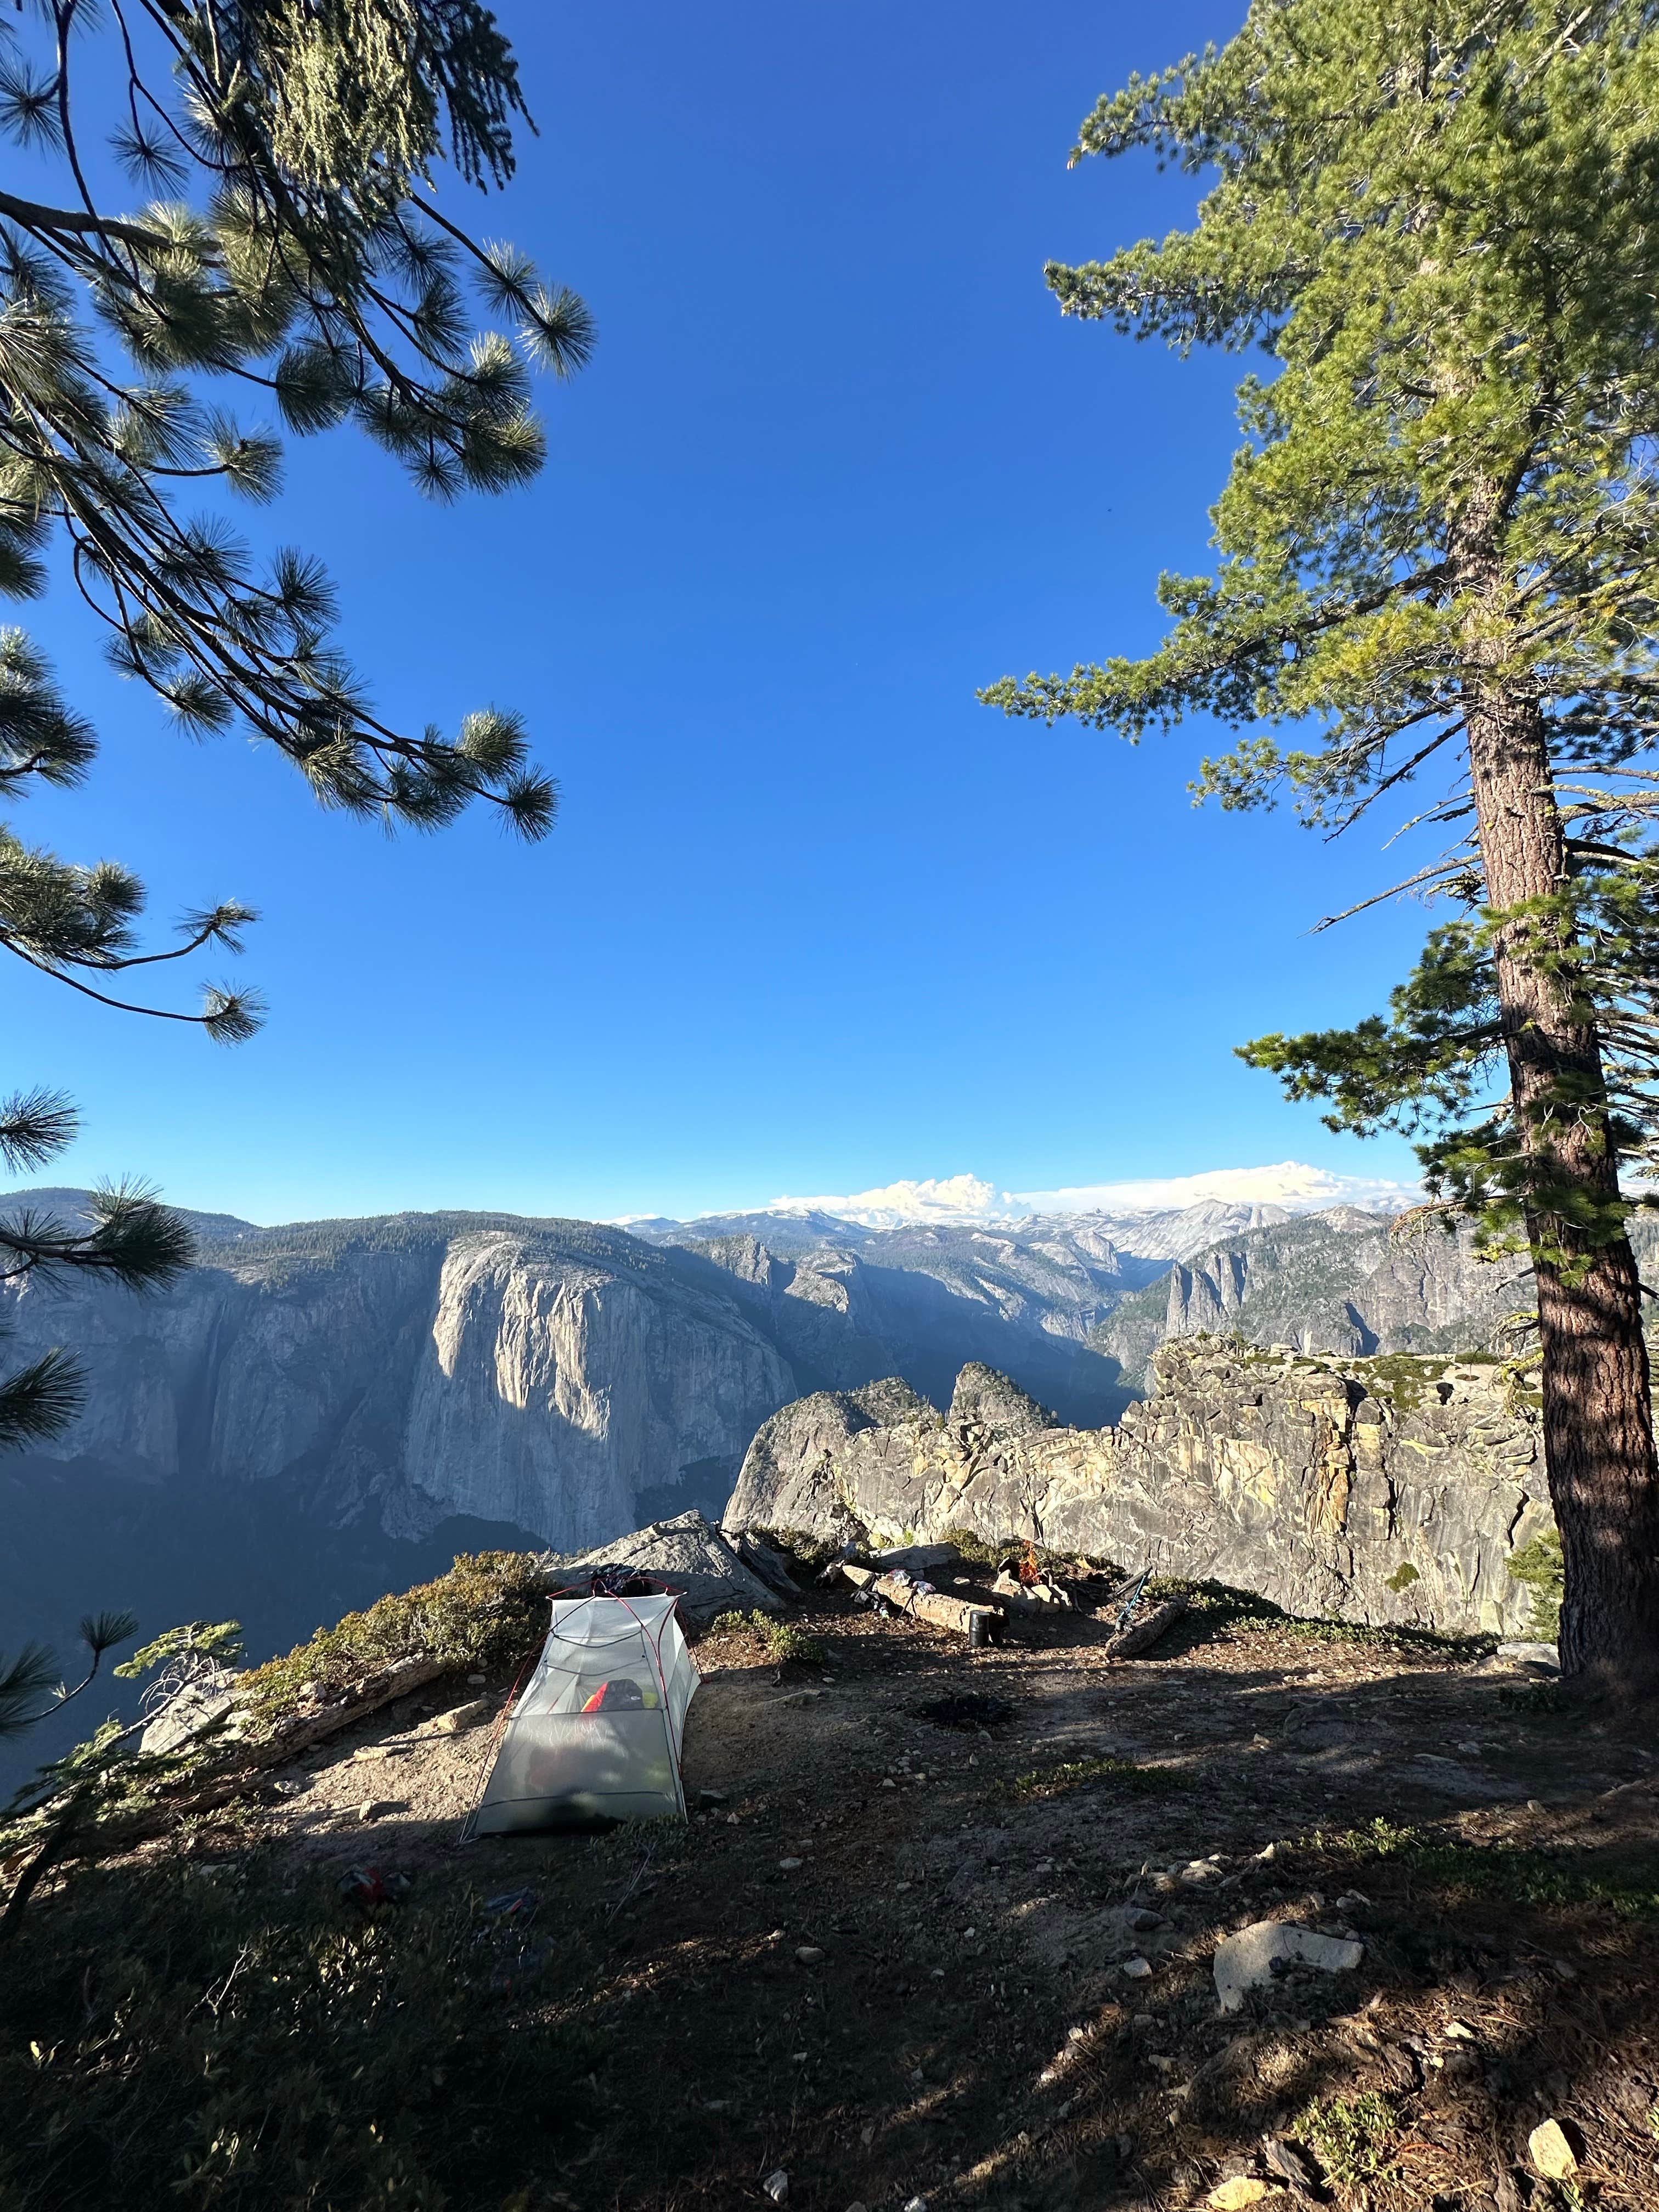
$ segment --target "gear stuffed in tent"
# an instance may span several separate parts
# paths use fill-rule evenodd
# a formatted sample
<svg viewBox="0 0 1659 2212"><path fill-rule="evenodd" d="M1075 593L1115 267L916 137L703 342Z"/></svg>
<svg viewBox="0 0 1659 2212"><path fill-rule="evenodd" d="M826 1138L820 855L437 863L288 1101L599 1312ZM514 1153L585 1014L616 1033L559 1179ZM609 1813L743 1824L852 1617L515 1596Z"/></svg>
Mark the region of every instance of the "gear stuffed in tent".
<svg viewBox="0 0 1659 2212"><path fill-rule="evenodd" d="M479 1835L592 1826L622 1820L686 1816L681 1761L685 1714L699 1679L678 1622L673 1593L620 1596L603 1592L554 1600L547 1638L532 1680L514 1709L468 1832Z"/></svg>

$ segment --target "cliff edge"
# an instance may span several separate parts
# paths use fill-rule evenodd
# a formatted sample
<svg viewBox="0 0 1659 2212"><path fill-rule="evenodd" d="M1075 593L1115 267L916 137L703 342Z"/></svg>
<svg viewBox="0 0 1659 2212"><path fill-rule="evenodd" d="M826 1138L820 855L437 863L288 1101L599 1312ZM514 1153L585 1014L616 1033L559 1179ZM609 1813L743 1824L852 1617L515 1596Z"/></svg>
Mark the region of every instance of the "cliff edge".
<svg viewBox="0 0 1659 2212"><path fill-rule="evenodd" d="M1525 1636L1531 1629L1533 1595L1508 1570L1513 1554L1553 1528L1536 1412L1500 1362L1407 1356L1338 1359L1194 1337L1165 1345L1154 1358L1154 1395L1130 1407L1115 1428L1066 1428L1003 1377L968 1366L944 1416L897 1383L805 1398L771 1416L753 1438L726 1516L726 1529L787 1528L840 1541L860 1530L884 1543L939 1540L961 1531L992 1545L1028 1537L1045 1547L1252 1590L1293 1613L1453 1632Z"/></svg>

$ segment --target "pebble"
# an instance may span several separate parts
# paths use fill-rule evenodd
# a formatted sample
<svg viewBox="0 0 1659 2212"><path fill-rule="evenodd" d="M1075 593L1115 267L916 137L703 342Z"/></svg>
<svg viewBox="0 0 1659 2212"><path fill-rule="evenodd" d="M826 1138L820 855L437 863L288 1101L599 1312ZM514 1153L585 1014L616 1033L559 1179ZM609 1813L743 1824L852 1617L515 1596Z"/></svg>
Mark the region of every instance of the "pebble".
<svg viewBox="0 0 1659 2212"><path fill-rule="evenodd" d="M779 1870L790 1871L798 1869L805 1863L799 1856L786 1856L778 1862Z"/></svg>
<svg viewBox="0 0 1659 2212"><path fill-rule="evenodd" d="M797 1948L795 1956L799 1962L805 1966L812 1966L822 1962L826 1955L823 1948L811 1945L803 1945Z"/></svg>
<svg viewBox="0 0 1659 2212"><path fill-rule="evenodd" d="M466 1677L467 1686L472 1687L483 1687L487 1681L487 1676L483 1672L471 1673Z"/></svg>
<svg viewBox="0 0 1659 2212"><path fill-rule="evenodd" d="M463 1732L481 1722L490 1711L489 1699L478 1698L462 1705L441 1714L426 1726L426 1733L434 1735L447 1735Z"/></svg>
<svg viewBox="0 0 1659 2212"><path fill-rule="evenodd" d="M1554 2180L1566 2179L1577 2172L1579 2164L1570 2142L1558 2121L1551 2117L1533 2130L1528 2138L1528 2151L1533 2165L1543 2177Z"/></svg>
<svg viewBox="0 0 1659 2212"><path fill-rule="evenodd" d="M1151 1965L1145 1958L1137 1956L1124 1962L1122 1971L1125 1976L1133 1979L1144 1979L1151 1977L1153 1970Z"/></svg>
<svg viewBox="0 0 1659 2212"><path fill-rule="evenodd" d="M363 1802L359 1808L358 1818L364 1822L370 1821L397 1808L391 1802L369 1799Z"/></svg>
<svg viewBox="0 0 1659 2212"><path fill-rule="evenodd" d="M781 2204L787 2199L789 2191L789 2176L786 2170L780 2168L765 2178L762 2185L763 2191L774 2203Z"/></svg>
<svg viewBox="0 0 1659 2212"><path fill-rule="evenodd" d="M907 2201L903 2208L903 2212L927 2212L927 2198L918 2194Z"/></svg>
<svg viewBox="0 0 1659 2212"><path fill-rule="evenodd" d="M886 1790L896 1790L897 1785L892 1777L883 1777L880 1786Z"/></svg>

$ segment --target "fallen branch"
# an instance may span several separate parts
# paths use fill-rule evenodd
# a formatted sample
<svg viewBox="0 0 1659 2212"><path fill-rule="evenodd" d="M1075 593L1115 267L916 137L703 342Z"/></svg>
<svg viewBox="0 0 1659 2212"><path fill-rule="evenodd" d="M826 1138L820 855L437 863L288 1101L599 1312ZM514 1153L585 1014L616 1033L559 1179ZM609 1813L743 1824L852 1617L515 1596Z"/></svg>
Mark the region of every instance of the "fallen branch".
<svg viewBox="0 0 1659 2212"><path fill-rule="evenodd" d="M1103 1650L1108 1659L1124 1659L1136 1656L1153 1645L1188 1610L1188 1598L1179 1595L1158 1605L1133 1621L1130 1626L1109 1639Z"/></svg>
<svg viewBox="0 0 1659 2212"><path fill-rule="evenodd" d="M981 1622L980 1637L995 1637L1005 1620L1000 1607L960 1600L936 1591L920 1591L910 1577L901 1573L879 1574L874 1570L843 1561L840 1570L845 1578L906 1613L973 1638L975 1620Z"/></svg>
<svg viewBox="0 0 1659 2212"><path fill-rule="evenodd" d="M268 1736L237 1745L230 1765L190 1788L190 1778L182 1778L178 1795L161 1796L141 1810L79 1828L68 1845L56 1855L59 1861L115 1855L164 1832L180 1820L215 1810L245 1793L265 1771L338 1735L368 1715L433 1681L451 1669L448 1662L424 1656L400 1662L368 1680L346 1703L314 1715L295 1716L278 1724Z"/></svg>

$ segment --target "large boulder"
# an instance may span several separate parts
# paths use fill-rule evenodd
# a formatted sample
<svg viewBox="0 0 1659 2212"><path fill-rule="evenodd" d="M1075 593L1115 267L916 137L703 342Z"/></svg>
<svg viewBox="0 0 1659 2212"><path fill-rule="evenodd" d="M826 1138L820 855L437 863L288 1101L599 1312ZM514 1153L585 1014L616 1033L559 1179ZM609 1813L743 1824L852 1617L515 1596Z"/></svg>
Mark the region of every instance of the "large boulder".
<svg viewBox="0 0 1659 2212"><path fill-rule="evenodd" d="M720 1614L727 1611L781 1613L782 1598L742 1561L734 1547L695 1509L674 1518L656 1522L599 1547L568 1558L549 1553L543 1564L550 1589L580 1582L585 1575L602 1567L629 1566L681 1592L680 1612L688 1627L702 1631Z"/></svg>
<svg viewBox="0 0 1659 2212"><path fill-rule="evenodd" d="M899 1378L890 1378L848 1392L818 1392L793 1402L761 1425L750 1443L722 1522L728 1533L753 1528L807 1534L839 1544L864 1534L862 1520L842 1497L834 1472L854 1437L873 1439L910 1426L939 1426L940 1418L934 1409Z"/></svg>

